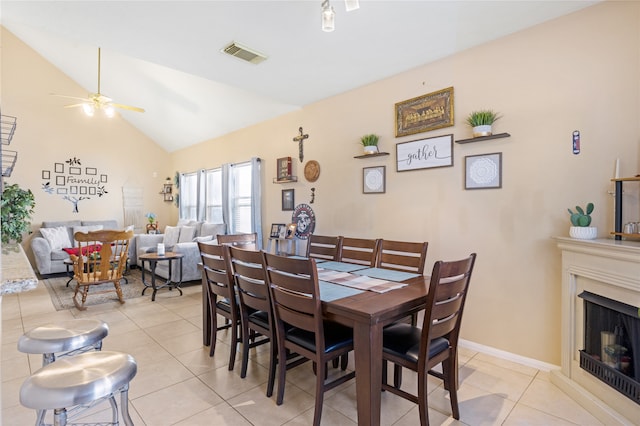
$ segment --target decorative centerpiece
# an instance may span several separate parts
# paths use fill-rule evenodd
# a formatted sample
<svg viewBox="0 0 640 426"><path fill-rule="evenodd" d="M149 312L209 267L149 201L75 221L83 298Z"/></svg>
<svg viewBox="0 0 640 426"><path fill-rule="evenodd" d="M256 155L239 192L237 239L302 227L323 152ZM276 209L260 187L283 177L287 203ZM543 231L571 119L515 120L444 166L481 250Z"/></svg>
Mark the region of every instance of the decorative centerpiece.
<svg viewBox="0 0 640 426"><path fill-rule="evenodd" d="M1 210L1 238L2 244L21 243L23 238L23 234L30 232L30 222L31 216L34 212L35 200L34 196L31 190L27 190L21 189L16 183L5 187L2 193Z"/></svg>
<svg viewBox="0 0 640 426"><path fill-rule="evenodd" d="M467 124L472 127L473 133L473 137L490 136L492 135L492 126L494 122L501 118L500 114L491 110L478 110L470 113L466 120Z"/></svg>
<svg viewBox="0 0 640 426"><path fill-rule="evenodd" d="M378 146L379 136L374 134L368 134L361 137L361 143L363 146L365 154L373 154L378 152Z"/></svg>
<svg viewBox="0 0 640 426"><path fill-rule="evenodd" d="M150 212L145 215L146 219L147 217L148 223L146 226L146 230L147 234L156 234L158 229L158 224L156 221L156 214L151 212Z"/></svg>
<svg viewBox="0 0 640 426"><path fill-rule="evenodd" d="M597 236L597 227L590 226L592 219L590 215L594 209L594 203L588 203L585 210L579 206L575 206L576 212L574 212L570 209L568 209L572 226L570 228L570 237L578 239L595 239Z"/></svg>

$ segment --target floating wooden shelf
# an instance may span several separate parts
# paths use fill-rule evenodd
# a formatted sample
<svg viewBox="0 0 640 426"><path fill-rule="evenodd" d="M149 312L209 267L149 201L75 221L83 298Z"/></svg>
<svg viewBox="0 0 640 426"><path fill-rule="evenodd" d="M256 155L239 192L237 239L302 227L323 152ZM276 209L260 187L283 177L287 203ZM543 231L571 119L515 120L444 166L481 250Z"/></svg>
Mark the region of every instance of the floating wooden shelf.
<svg viewBox="0 0 640 426"><path fill-rule="evenodd" d="M467 139L457 140L454 142L461 144L484 141L492 139L496 139L501 138L510 137L510 133L498 133L500 134L495 134L488 136L483 136L471 138Z"/></svg>
<svg viewBox="0 0 640 426"><path fill-rule="evenodd" d="M296 182L298 181L297 176L289 176L288 178L284 179L279 179L275 178L273 179L273 183L280 184Z"/></svg>
<svg viewBox="0 0 640 426"><path fill-rule="evenodd" d="M356 156L353 157L357 159L376 157L389 155L389 153L387 152L379 152L377 153L367 154Z"/></svg>

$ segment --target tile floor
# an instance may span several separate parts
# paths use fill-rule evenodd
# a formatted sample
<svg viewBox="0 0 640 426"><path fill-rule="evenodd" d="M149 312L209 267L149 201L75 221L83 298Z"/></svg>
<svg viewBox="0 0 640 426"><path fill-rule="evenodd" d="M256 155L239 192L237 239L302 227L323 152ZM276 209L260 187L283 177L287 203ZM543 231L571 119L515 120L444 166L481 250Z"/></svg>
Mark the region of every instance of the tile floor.
<svg viewBox="0 0 640 426"><path fill-rule="evenodd" d="M92 307L83 312L75 310L55 311L44 285L39 285L35 291L3 297L2 308L1 372L2 376L2 426L21 426L35 423L35 412L21 406L18 397L20 387L25 378L41 365L41 357L22 354L17 351L16 342L24 331L49 322L77 317L94 317L106 321L111 328L102 349L122 351L132 354L138 362L138 372L130 387L130 411L135 424L151 426L172 425L261 425L308 425L313 422L314 378L309 364L305 364L287 373L284 405L276 406L274 397L265 397L268 357L265 345L251 351L249 369L246 379L239 378L240 363L237 359L234 371L228 371L227 364L229 349L227 332L219 333L215 358L208 357L208 348L202 346L201 317L201 289L199 285L186 286L182 297L176 292L160 291L155 303L147 296L130 300L122 306L115 302ZM459 392L461 419L456 422L450 415L449 401L440 381L430 377L429 413L431 424L495 425L597 425L601 423L551 383L548 373L481 354L462 349L459 361L461 382ZM354 380L325 394L322 425L357 425ZM411 426L419 424L417 406L394 395L385 392L382 396L382 425ZM108 403L92 409L87 418L104 421L109 419ZM403 386L415 390L415 375L405 371Z"/></svg>

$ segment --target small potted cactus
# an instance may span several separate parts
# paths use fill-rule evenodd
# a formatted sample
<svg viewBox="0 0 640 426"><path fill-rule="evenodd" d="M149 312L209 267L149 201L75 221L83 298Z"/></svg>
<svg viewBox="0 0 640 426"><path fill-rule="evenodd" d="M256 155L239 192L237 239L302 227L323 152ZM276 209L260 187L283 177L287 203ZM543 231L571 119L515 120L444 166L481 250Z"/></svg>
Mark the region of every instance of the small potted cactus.
<svg viewBox="0 0 640 426"><path fill-rule="evenodd" d="M575 207L575 212L570 209L568 209L572 226L570 228L570 237L578 239L595 239L597 235L597 228L590 226L592 219L590 216L594 209L594 203L588 203L585 209L579 206Z"/></svg>

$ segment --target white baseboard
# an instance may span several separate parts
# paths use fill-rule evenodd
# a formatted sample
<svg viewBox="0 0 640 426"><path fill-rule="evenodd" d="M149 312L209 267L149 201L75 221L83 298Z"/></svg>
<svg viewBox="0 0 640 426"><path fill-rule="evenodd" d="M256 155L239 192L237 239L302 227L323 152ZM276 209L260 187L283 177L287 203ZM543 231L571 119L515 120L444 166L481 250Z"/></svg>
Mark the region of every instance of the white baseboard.
<svg viewBox="0 0 640 426"><path fill-rule="evenodd" d="M560 366L551 364L534 359L522 356L487 346L463 339L459 339L459 346L471 350L503 359L547 372L554 370L559 370Z"/></svg>

